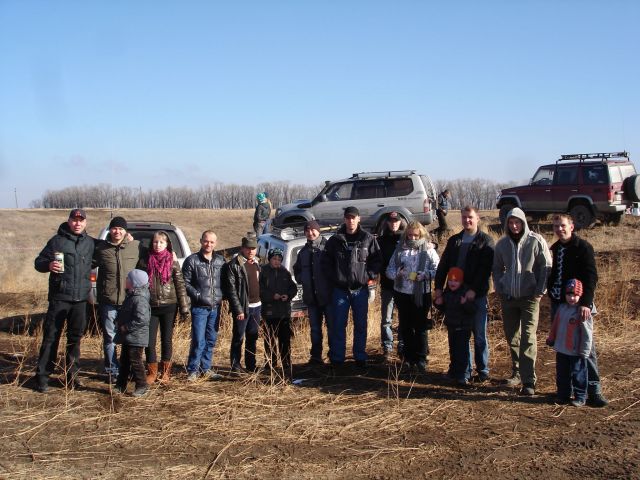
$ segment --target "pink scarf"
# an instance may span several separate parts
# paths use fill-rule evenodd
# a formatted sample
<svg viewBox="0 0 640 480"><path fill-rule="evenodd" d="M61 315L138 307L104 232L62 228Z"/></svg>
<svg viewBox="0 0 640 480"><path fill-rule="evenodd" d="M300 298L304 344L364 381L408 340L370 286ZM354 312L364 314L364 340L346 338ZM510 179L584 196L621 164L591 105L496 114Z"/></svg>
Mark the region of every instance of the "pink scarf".
<svg viewBox="0 0 640 480"><path fill-rule="evenodd" d="M173 257L172 252L167 249L160 252L151 251L149 255L147 271L149 278L149 283L151 287L153 284L153 279L158 276L162 285L166 284L170 281L172 273Z"/></svg>

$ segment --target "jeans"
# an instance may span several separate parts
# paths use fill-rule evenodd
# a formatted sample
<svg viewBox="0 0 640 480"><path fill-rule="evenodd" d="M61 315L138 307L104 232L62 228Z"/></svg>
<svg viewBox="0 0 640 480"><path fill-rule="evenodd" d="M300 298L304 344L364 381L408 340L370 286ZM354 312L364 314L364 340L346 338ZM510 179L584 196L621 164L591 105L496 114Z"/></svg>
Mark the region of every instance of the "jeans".
<svg viewBox="0 0 640 480"><path fill-rule="evenodd" d="M457 381L470 380L468 365L470 364L470 356L469 343L471 336L471 330L467 329L456 329L450 328L448 331L448 336L450 359L449 375Z"/></svg>
<svg viewBox="0 0 640 480"><path fill-rule="evenodd" d="M589 355L586 360L588 373L588 377L587 392L588 396L598 395L602 394L602 389L601 385L597 359L597 355L595 343L595 334L592 343L592 347ZM551 320L553 321L555 314L560 303L551 300Z"/></svg>
<svg viewBox="0 0 640 480"><path fill-rule="evenodd" d="M132 375L137 389L147 386L145 369L142 359L142 354L144 350L144 347L125 345L121 345L121 352L120 363L121 367L116 382L116 386L125 390L130 376Z"/></svg>
<svg viewBox="0 0 640 480"><path fill-rule="evenodd" d="M405 293L395 292L395 303L398 309L399 323L399 329L402 334L404 342L404 359L410 364L426 366L427 360L427 356L429 352L427 326L427 312L431 305L431 298L430 294L423 295L423 306L419 307L415 304L414 296Z"/></svg>
<svg viewBox="0 0 640 480"><path fill-rule="evenodd" d="M176 304L152 307L149 329L149 344L145 351L146 359L148 363L157 363L156 345L157 339L158 327L160 328L161 348L161 360L165 362L171 361L172 357L172 343L173 331L177 306Z"/></svg>
<svg viewBox="0 0 640 480"><path fill-rule="evenodd" d="M576 400L584 402L587 396L588 372L587 359L579 356L571 356L556 352L556 376L557 394L560 399L567 400L571 398L572 390Z"/></svg>
<svg viewBox="0 0 640 480"><path fill-rule="evenodd" d="M389 352L393 351L393 335L392 328L394 304L394 289L381 288L380 294L381 310L381 341L384 352Z"/></svg>
<svg viewBox="0 0 640 480"><path fill-rule="evenodd" d="M203 373L211 369L213 358L213 353L217 338L219 327L220 310L218 306L214 308L193 307L191 310L192 323L191 332L191 342L187 366L188 373Z"/></svg>
<svg viewBox="0 0 640 480"><path fill-rule="evenodd" d="M49 376L54 372L57 361L57 352L61 335L66 321L66 334L67 338L65 363L67 380L73 381L79 370L80 344L81 338L86 327L86 302L76 302L50 301L43 327L43 337L37 365L37 377L41 383L46 382Z"/></svg>
<svg viewBox="0 0 640 480"><path fill-rule="evenodd" d="M534 297L513 298L501 297L503 320L503 326L506 339L509 345L512 363L512 372L520 374L523 385L536 385L535 365L537 354L537 338L536 334L539 317L539 300Z"/></svg>
<svg viewBox="0 0 640 480"><path fill-rule="evenodd" d="M475 301L476 307L476 312L474 315L474 323L472 331L474 339L474 357L477 374L488 375L489 371L488 363L489 359L489 347L486 333L487 329L487 310L488 312L487 296L476 297ZM471 356L469 352L469 361L467 371L467 379L471 376L472 367L471 362ZM470 345L469 350L470 353Z"/></svg>
<svg viewBox="0 0 640 480"><path fill-rule="evenodd" d="M255 355L261 316L261 306L249 307L247 315L244 320L233 320L232 338L230 352L231 368L237 368L241 367L242 347L244 341L245 365L247 370L254 371L256 368L256 362Z"/></svg>
<svg viewBox="0 0 640 480"><path fill-rule="evenodd" d="M323 306L312 305L307 307L307 309L310 326L311 347L310 354L311 359L316 360L322 360L323 340L323 333L322 329L323 325L323 319L326 324L327 332L329 333L331 329L331 305Z"/></svg>
<svg viewBox="0 0 640 480"><path fill-rule="evenodd" d="M351 308L354 325L353 328L353 356L356 361L367 361L366 347L367 333L368 299L369 294L367 286L356 290L334 288L332 293L333 319L330 338L330 351L329 353L331 362L339 364L345 362L346 344L346 331L349 311Z"/></svg>
<svg viewBox="0 0 640 480"><path fill-rule="evenodd" d="M99 308L101 325L103 336L104 369L107 374L114 377L118 376L119 364L117 357L116 345L113 340L116 332L116 320L119 308L118 306L109 304L100 304Z"/></svg>

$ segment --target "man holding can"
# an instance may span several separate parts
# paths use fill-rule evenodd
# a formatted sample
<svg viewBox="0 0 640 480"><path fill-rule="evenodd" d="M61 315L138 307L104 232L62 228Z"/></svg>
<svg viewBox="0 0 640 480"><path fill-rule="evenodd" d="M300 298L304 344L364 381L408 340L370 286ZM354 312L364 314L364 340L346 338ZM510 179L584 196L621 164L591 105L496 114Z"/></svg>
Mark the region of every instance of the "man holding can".
<svg viewBox="0 0 640 480"><path fill-rule="evenodd" d="M65 363L62 367L66 375L66 385L71 388L83 387L78 377L81 338L86 327L86 304L91 287L90 279L91 261L94 251L94 240L86 234L86 212L80 208L71 211L67 222L61 224L56 235L51 238L35 260L34 265L36 270L42 273L49 273L48 309L43 327L43 337L38 359L36 375L37 390L45 394L49 388L49 377L54 371L57 359L57 349L65 322L67 338Z"/></svg>

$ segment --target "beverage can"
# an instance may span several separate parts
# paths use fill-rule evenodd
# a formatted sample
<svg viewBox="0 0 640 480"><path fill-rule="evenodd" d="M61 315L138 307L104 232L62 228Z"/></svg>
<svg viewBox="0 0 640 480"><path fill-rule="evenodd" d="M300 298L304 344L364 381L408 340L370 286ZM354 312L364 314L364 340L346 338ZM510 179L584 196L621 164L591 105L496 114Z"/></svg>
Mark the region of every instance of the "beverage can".
<svg viewBox="0 0 640 480"><path fill-rule="evenodd" d="M61 268L60 273L64 272L64 253L62 252L54 252L54 261L58 262L61 264Z"/></svg>

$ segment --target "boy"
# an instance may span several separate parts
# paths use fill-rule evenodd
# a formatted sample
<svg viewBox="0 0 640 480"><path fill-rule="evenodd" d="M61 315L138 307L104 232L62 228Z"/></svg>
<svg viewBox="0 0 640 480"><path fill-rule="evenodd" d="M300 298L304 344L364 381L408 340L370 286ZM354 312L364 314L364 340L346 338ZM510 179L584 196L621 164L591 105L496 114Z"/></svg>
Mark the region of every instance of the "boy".
<svg viewBox="0 0 640 480"><path fill-rule="evenodd" d="M587 358L591 350L593 338L593 321L590 314L586 320L582 321L579 302L583 292L583 286L581 281L576 279L569 279L565 288L565 301L558 308L546 343L556 351L556 378L558 403L563 404L569 403L577 408L586 404L588 379ZM574 394L574 400L570 399L572 389Z"/></svg>
<svg viewBox="0 0 640 480"><path fill-rule="evenodd" d="M132 372L135 382L134 398L144 396L148 391L148 385L146 379L146 373L142 359L144 348L148 346L150 317L151 316L150 297L147 272L135 268L127 274L126 281L126 297L117 315L117 333L115 337L115 343L122 344L119 373L116 382L115 389L123 394L126 390L129 376Z"/></svg>
<svg viewBox="0 0 640 480"><path fill-rule="evenodd" d="M444 312L444 322L448 330L450 361L448 376L454 379L459 385L464 386L468 385L470 377L470 354L469 345L476 306L475 302L468 300L466 296L467 288L463 286L464 276L463 270L458 267L451 267L447 275L447 287L441 296L434 300L435 307Z"/></svg>
<svg viewBox="0 0 640 480"><path fill-rule="evenodd" d="M264 341L265 352L267 359L267 370L277 368L279 358L286 378L291 377L291 354L290 350L291 330L290 324L291 310L291 302L297 293L297 285L292 279L289 271L282 267L283 251L277 248L269 249L268 256L269 264L264 266L260 273L259 281L260 289L260 297L262 304L262 315L265 321L266 334Z"/></svg>

